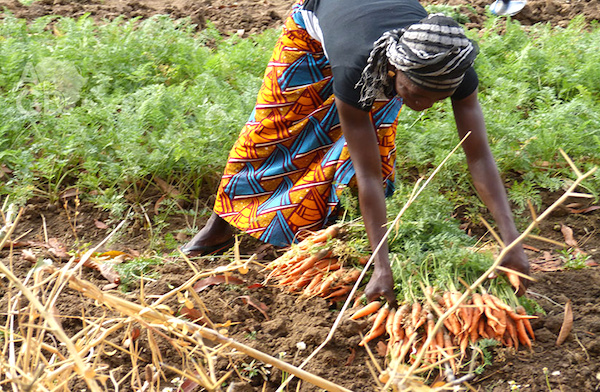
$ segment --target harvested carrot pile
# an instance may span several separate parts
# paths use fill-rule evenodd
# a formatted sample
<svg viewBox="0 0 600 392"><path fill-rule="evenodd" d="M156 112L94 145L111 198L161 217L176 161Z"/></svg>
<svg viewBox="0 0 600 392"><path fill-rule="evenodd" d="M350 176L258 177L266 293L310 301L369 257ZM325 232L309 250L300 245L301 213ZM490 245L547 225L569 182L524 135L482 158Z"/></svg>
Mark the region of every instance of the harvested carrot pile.
<svg viewBox="0 0 600 392"><path fill-rule="evenodd" d="M387 351L392 361L412 362L415 354L424 350L423 367L448 361L454 373L458 371L459 365L466 355L468 346L476 346L480 339L494 339L506 346L518 349L521 344L531 349L534 336L529 320L537 316L528 316L522 306L518 306L514 309L492 294L486 293L475 293L443 322L444 326L435 332L434 327L438 316L454 305L455 301L463 294L456 291L436 294L430 286L426 290L431 301L422 306L421 302L405 303L394 309L375 301L357 310L350 318L354 320L367 317L372 321L371 328L359 344L361 346L378 337L387 336ZM424 343L431 334L435 336L427 348Z"/></svg>
<svg viewBox="0 0 600 392"><path fill-rule="evenodd" d="M267 269L273 269L267 278L267 282L274 280L281 286L291 292L298 293L306 297L318 296L334 302L345 299L361 273L361 269L357 268L367 259L361 258L352 260L348 255L342 255L335 252L335 244L331 241L340 235L340 225L334 225L310 235L283 255L268 265Z"/></svg>

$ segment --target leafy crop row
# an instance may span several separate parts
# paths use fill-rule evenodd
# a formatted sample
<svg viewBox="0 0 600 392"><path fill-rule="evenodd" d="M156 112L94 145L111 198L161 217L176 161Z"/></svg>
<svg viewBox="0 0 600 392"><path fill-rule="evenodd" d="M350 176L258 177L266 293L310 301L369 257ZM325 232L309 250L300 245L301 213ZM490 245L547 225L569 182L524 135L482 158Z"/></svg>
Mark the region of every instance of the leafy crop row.
<svg viewBox="0 0 600 392"><path fill-rule="evenodd" d="M35 194L54 200L68 187L75 186L91 201L116 213L123 211L125 193L157 176L177 186L185 198L196 198L203 192L212 192L233 141L253 107L262 74L278 32L273 30L247 39L222 37L212 28L199 32L189 22L161 16L142 21L121 19L99 25L86 16L78 19L45 17L29 23L7 15L0 26L0 162L12 172L0 179L0 193L22 203ZM521 208L530 200L539 205L539 191L559 189L570 173L557 151L562 148L583 168L600 163L600 53L597 49L600 33L598 25L584 26L582 19L576 19L565 29L541 25L524 30L518 23L490 17L485 30L468 32L479 42L480 52L476 65L480 78L480 95L493 151L501 171L508 182L510 199ZM404 110L398 130L398 171L400 181L415 181L409 174L424 173L441 161L458 140L449 102L445 102L422 114ZM438 182L454 205L477 206L462 155L453 156ZM587 190L598 196L598 177L586 183Z"/></svg>

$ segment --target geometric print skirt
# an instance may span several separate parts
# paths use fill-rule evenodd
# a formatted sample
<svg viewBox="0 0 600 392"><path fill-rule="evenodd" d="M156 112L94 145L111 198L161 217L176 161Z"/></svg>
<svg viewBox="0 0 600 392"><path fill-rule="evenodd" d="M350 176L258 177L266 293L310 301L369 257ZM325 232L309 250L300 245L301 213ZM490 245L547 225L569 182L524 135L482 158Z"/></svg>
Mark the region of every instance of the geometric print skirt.
<svg viewBox="0 0 600 392"><path fill-rule="evenodd" d="M321 229L336 212L342 190L350 184L355 174L339 121L332 89L331 69L321 44L307 34L300 12L300 1L287 19L267 67L254 110L231 151L217 192L214 212L233 226L265 242L282 247L294 242L299 231ZM397 98L375 102L370 114L378 139L382 165L382 184L388 196L393 192L396 125L402 102Z"/></svg>

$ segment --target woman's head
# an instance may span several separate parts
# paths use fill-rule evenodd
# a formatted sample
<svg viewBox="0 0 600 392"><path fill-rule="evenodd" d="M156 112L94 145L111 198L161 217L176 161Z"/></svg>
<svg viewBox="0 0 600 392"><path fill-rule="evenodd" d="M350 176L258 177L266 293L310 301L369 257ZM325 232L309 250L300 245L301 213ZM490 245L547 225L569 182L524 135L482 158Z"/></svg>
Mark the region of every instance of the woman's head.
<svg viewBox="0 0 600 392"><path fill-rule="evenodd" d="M361 78L362 89L361 94L361 101L368 102L381 90L396 90L393 83L387 75L390 66L401 72L413 83L421 89L438 93L453 92L461 83L465 73L472 65L477 55L477 46L467 38L463 30L453 19L440 14L434 14L403 30L397 30L386 32L375 44Z"/></svg>

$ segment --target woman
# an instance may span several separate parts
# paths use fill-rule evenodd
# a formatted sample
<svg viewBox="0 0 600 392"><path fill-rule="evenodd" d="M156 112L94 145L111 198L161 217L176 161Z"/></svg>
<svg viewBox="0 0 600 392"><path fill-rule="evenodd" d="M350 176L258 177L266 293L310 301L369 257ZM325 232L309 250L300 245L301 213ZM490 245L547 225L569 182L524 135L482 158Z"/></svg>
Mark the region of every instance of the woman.
<svg viewBox="0 0 600 392"><path fill-rule="evenodd" d="M417 0L299 0L287 21L266 70L255 109L232 149L217 195L213 214L205 226L182 250L189 254L206 254L230 246L234 226L266 242L281 246L291 244L299 231L320 229L334 216L342 188L355 183L358 187L360 207L370 244L374 250L384 236L386 219L385 195L393 192L395 153L395 134L398 114L403 104L416 111L423 111L442 99L451 98L459 136L472 132L463 145L476 189L494 217L504 242L509 243L518 237L503 185L488 145L483 115L477 99L478 80L472 65L478 51L453 19L440 15L429 16ZM396 303L386 244L376 253L373 275L365 290L369 301L384 296L390 303ZM504 261L504 266L528 274L529 265L522 248L517 246Z"/></svg>

